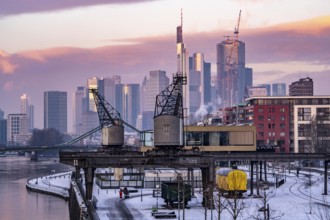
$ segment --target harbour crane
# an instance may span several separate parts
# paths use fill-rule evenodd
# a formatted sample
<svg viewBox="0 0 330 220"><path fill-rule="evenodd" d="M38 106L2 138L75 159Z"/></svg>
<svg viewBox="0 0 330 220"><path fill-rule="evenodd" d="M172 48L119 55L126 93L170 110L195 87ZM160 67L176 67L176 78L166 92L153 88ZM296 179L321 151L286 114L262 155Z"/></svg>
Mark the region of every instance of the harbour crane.
<svg viewBox="0 0 330 220"><path fill-rule="evenodd" d="M107 148L117 148L123 146L124 142L124 131L123 122L121 118L120 113L106 101L102 95L100 95L97 89L91 89L89 90L93 95L96 106L99 118L102 131L102 146L106 147Z"/></svg>
<svg viewBox="0 0 330 220"><path fill-rule="evenodd" d="M156 96L156 100L154 116L154 144L157 149L175 149L183 146L183 119L184 115L183 110L183 91L182 87L187 84L187 77L181 73L176 73L173 77L173 82L159 94Z"/></svg>

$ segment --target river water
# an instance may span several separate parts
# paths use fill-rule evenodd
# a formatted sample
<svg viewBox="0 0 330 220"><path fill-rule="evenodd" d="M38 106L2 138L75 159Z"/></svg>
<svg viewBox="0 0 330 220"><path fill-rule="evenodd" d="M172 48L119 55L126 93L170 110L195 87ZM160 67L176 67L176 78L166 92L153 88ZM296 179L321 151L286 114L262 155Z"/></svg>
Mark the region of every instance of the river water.
<svg viewBox="0 0 330 220"><path fill-rule="evenodd" d="M3 220L59 220L57 219L65 220L69 220L68 202L62 199L53 196L32 192L26 191L26 183L28 179L52 174L60 172L65 172L73 169L72 167L60 164L58 158L40 158L40 160L36 162L31 162L29 158L30 157L9 156L5 157L0 157L0 219Z"/></svg>

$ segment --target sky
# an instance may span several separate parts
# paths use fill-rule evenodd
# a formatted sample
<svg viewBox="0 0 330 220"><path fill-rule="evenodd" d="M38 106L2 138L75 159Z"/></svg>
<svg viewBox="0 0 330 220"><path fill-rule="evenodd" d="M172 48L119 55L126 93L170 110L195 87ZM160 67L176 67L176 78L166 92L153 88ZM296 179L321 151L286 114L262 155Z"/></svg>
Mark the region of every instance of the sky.
<svg viewBox="0 0 330 220"><path fill-rule="evenodd" d="M239 33L239 40L246 42L246 66L253 68L253 84L283 82L289 84L303 77L309 76L314 80L314 95L330 95L329 79L330 69L330 0L207 0L203 1L193 0L73 0L69 1L63 0L51 1L36 0L24 1L14 0L8 1L0 0L0 108L7 114L20 112L20 96L25 92L30 98L30 104L35 105L35 126L43 129L43 91L68 91L68 113L69 121L68 130L72 131L72 97L76 87L86 85L87 78L95 76L101 77L121 75L123 83L141 83L144 77L152 70L165 70L169 78L176 70L176 28L180 23L180 14L183 9L183 38L190 54L197 52L204 53L206 61L212 63L212 73L216 74L216 44L224 40L224 35L232 35L237 24L239 12L242 9Z"/></svg>

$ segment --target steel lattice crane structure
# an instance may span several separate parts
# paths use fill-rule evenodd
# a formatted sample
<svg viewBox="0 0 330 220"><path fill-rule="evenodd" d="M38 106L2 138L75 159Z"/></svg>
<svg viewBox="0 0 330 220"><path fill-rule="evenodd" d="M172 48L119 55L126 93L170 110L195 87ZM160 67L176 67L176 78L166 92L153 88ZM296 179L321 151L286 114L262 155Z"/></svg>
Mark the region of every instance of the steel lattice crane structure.
<svg viewBox="0 0 330 220"><path fill-rule="evenodd" d="M106 101L104 97L100 95L97 89L90 89L89 91L93 94L94 100L96 104L98 116L99 116L100 123L102 127L109 127L113 126L118 125L120 124L122 120L121 119L120 113L112 106Z"/></svg>
<svg viewBox="0 0 330 220"><path fill-rule="evenodd" d="M182 85L186 84L186 79L187 77L177 73L173 78L173 83L163 90L160 94L156 96L156 100L154 116L155 117L162 115L170 115L175 116L179 118L183 118L183 113L182 92Z"/></svg>
<svg viewBox="0 0 330 220"><path fill-rule="evenodd" d="M156 148L161 149L169 149L179 148L183 146L183 119L184 115L183 100L183 85L187 85L187 77L181 73L176 73L173 77L173 82L158 95L156 96L156 100L154 116L154 144Z"/></svg>
<svg viewBox="0 0 330 220"><path fill-rule="evenodd" d="M236 38L237 42L238 40L239 30L241 15L241 11L240 9L238 20L237 25L234 30L234 34Z"/></svg>
<svg viewBox="0 0 330 220"><path fill-rule="evenodd" d="M237 25L234 29L234 35L235 39L230 39L230 36L223 36L227 38L226 41L227 41L234 45L231 47L230 51L227 55L227 61L228 69L232 69L232 66L234 62L233 63L232 58L234 47L238 47L239 33L239 29L241 17L241 11L240 9Z"/></svg>
<svg viewBox="0 0 330 220"><path fill-rule="evenodd" d="M102 130L102 146L109 148L117 147L118 148L123 146L124 142L124 129L123 122L121 118L120 113L106 101L102 95L100 95L97 89L91 89L89 90L93 95L96 106Z"/></svg>

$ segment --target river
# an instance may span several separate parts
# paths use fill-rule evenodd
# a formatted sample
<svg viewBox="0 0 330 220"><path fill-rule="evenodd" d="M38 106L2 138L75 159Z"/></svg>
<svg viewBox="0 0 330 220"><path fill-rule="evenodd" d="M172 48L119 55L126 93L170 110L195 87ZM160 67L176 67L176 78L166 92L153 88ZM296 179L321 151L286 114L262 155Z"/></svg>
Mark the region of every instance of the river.
<svg viewBox="0 0 330 220"><path fill-rule="evenodd" d="M68 202L62 199L53 196L27 191L25 186L28 179L31 178L53 174L54 172L65 172L73 169L72 167L59 163L59 158L41 158L36 162L31 162L29 158L24 156L9 156L5 157L0 157L0 219L3 220L46 220L69 220Z"/></svg>

